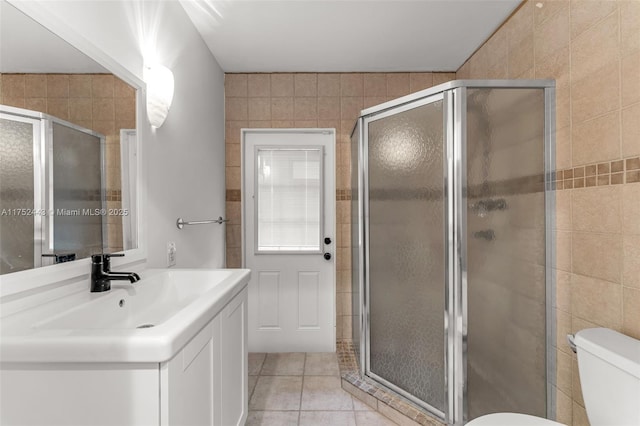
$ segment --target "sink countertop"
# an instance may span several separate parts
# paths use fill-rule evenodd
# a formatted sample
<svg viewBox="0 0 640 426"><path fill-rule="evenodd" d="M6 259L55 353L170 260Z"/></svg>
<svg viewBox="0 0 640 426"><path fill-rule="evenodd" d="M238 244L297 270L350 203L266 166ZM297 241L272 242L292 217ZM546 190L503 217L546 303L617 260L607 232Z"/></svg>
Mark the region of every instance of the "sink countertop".
<svg viewBox="0 0 640 426"><path fill-rule="evenodd" d="M102 293L91 293L86 289L2 318L0 326L0 364L17 363L79 362L86 363L159 363L169 360L199 331L222 310L225 305L248 284L250 273L249 269L148 269L141 272L141 280L134 284L112 282L112 290ZM149 328L135 328L150 322L154 325Z"/></svg>

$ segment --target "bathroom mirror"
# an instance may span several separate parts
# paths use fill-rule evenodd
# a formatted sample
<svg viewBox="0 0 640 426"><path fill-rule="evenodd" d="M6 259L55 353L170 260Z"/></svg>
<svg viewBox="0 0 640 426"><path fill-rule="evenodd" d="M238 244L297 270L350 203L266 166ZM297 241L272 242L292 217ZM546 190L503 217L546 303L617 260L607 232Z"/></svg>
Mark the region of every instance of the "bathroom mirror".
<svg viewBox="0 0 640 426"><path fill-rule="evenodd" d="M137 89L120 78L5 1L0 0L0 270L0 275L86 258L95 253L108 252L112 253L138 248L137 197L138 154L136 109Z"/></svg>

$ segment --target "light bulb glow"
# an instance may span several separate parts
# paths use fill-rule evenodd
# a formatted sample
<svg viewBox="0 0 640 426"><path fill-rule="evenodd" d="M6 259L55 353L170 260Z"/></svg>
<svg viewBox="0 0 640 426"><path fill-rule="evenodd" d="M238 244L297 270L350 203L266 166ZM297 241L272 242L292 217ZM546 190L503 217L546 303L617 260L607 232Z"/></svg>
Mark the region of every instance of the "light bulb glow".
<svg viewBox="0 0 640 426"><path fill-rule="evenodd" d="M145 78L147 85L147 115L150 123L154 128L159 128L165 121L172 103L174 92L174 77L172 72L167 67L160 65L153 65L145 69Z"/></svg>

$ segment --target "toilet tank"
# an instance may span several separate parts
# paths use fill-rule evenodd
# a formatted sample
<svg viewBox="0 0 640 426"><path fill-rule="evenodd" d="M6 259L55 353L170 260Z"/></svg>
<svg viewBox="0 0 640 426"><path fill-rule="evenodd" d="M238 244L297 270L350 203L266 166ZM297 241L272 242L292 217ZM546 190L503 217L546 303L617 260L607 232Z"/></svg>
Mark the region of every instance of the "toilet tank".
<svg viewBox="0 0 640 426"><path fill-rule="evenodd" d="M621 426L625 425L636 426L640 425L640 341L612 330L604 328L593 328L579 331L575 337L581 386L588 418L592 426L609 425Z"/></svg>

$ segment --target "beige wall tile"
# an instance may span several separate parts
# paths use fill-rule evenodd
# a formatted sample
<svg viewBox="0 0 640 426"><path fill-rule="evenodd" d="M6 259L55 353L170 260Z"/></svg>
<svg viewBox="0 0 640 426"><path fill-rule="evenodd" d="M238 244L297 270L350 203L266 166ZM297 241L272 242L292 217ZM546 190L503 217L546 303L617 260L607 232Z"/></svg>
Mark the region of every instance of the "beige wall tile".
<svg viewBox="0 0 640 426"><path fill-rule="evenodd" d="M571 129L568 125L567 127L559 128L556 132L556 169L563 169L570 168L572 164L571 145Z"/></svg>
<svg viewBox="0 0 640 426"><path fill-rule="evenodd" d="M317 96L317 74L307 73L301 74L294 74L295 96L298 97L313 97Z"/></svg>
<svg viewBox="0 0 640 426"><path fill-rule="evenodd" d="M21 74L2 74L2 98L23 99L25 96L25 76Z"/></svg>
<svg viewBox="0 0 640 426"><path fill-rule="evenodd" d="M392 97L397 97L406 95L410 93L410 86L409 73L390 73L386 74L387 82L387 96Z"/></svg>
<svg viewBox="0 0 640 426"><path fill-rule="evenodd" d="M241 247L241 225L226 225L226 246L230 248Z"/></svg>
<svg viewBox="0 0 640 426"><path fill-rule="evenodd" d="M295 92L294 85L294 75L289 73L280 73L276 74L271 74L271 97L293 97Z"/></svg>
<svg viewBox="0 0 640 426"><path fill-rule="evenodd" d="M625 57L621 60L622 94L622 106L624 107L635 103L640 102L640 51Z"/></svg>
<svg viewBox="0 0 640 426"><path fill-rule="evenodd" d="M249 128L272 128L272 121L270 120L250 120L249 123Z"/></svg>
<svg viewBox="0 0 640 426"><path fill-rule="evenodd" d="M271 120L271 98L248 98L248 120Z"/></svg>
<svg viewBox="0 0 640 426"><path fill-rule="evenodd" d="M571 272L571 246L572 248L571 239L571 232L561 231L556 231L554 235L556 240L556 268L563 271Z"/></svg>
<svg viewBox="0 0 640 426"><path fill-rule="evenodd" d="M537 1L533 4L537 5L534 9L534 20L536 27L537 32L542 30L539 27L545 23L549 18L557 14L561 11L568 10L570 4L569 0L546 0L544 1ZM537 7L538 3L543 7Z"/></svg>
<svg viewBox="0 0 640 426"><path fill-rule="evenodd" d="M49 74L46 81L47 87L47 98L69 98L69 75L63 74ZM114 77L108 76L112 79ZM113 94L110 95L113 97Z"/></svg>
<svg viewBox="0 0 640 426"><path fill-rule="evenodd" d="M387 88L386 75L383 73L366 73L363 75L364 93L364 97L386 97L387 93Z"/></svg>
<svg viewBox="0 0 640 426"><path fill-rule="evenodd" d="M410 92L413 93L433 86L433 73L410 73ZM367 95L365 89L365 97Z"/></svg>
<svg viewBox="0 0 640 426"><path fill-rule="evenodd" d="M135 119L136 111L136 99L133 97L121 97L119 98L114 98L114 102L115 114L116 121L124 121L130 118ZM72 102L76 99L70 98L70 102Z"/></svg>
<svg viewBox="0 0 640 426"><path fill-rule="evenodd" d="M622 196L623 214L622 212L623 229L625 234L640 234L640 185L636 184L628 184L623 186L622 191Z"/></svg>
<svg viewBox="0 0 640 426"><path fill-rule="evenodd" d="M573 124L577 124L584 121L617 109L620 107L620 78L619 74L620 68L619 62L615 61L603 67L579 80L572 80L571 93L571 115Z"/></svg>
<svg viewBox="0 0 640 426"><path fill-rule="evenodd" d="M322 73L318 75L318 96L341 96L341 75L339 74Z"/></svg>
<svg viewBox="0 0 640 426"><path fill-rule="evenodd" d="M640 2L633 0L627 1L620 1L620 24L621 52L623 57L631 53L636 52L640 49Z"/></svg>
<svg viewBox="0 0 640 426"><path fill-rule="evenodd" d="M64 120L69 120L69 102L68 98L47 98L47 113L54 116ZM108 134L107 132L103 134Z"/></svg>
<svg viewBox="0 0 640 426"><path fill-rule="evenodd" d="M227 120L235 121L248 119L248 102L247 98L225 98L225 115Z"/></svg>
<svg viewBox="0 0 640 426"><path fill-rule="evenodd" d="M558 350L556 353L556 358L557 384L558 390L559 390L571 396L572 376L572 357L564 352Z"/></svg>
<svg viewBox="0 0 640 426"><path fill-rule="evenodd" d="M25 108L25 99L24 97L14 98L7 97L3 97L2 102L4 104L8 106L11 106L21 108Z"/></svg>
<svg viewBox="0 0 640 426"><path fill-rule="evenodd" d="M567 87L569 84L570 72L569 62L570 56L570 50L569 46L566 46L541 59L536 61L535 66L535 74L536 78L547 79L556 79L556 88L563 87Z"/></svg>
<svg viewBox="0 0 640 426"><path fill-rule="evenodd" d="M607 234L578 232L574 232L572 236L572 272L613 282L621 283L622 263L622 237L618 234Z"/></svg>
<svg viewBox="0 0 640 426"><path fill-rule="evenodd" d="M385 102L387 102L388 98L386 97L365 97L363 101L363 109L369 108L375 106L376 106Z"/></svg>
<svg viewBox="0 0 640 426"><path fill-rule="evenodd" d="M92 111L92 107L93 103L91 98L70 98L69 103L69 119L74 123L80 120L92 120L93 116Z"/></svg>
<svg viewBox="0 0 640 426"><path fill-rule="evenodd" d="M558 309L566 312L571 313L571 273L555 269L554 272L556 276L556 294L554 300L554 306Z"/></svg>
<svg viewBox="0 0 640 426"><path fill-rule="evenodd" d="M624 293L623 304L623 333L640 340L640 289L625 287L623 289Z"/></svg>
<svg viewBox="0 0 640 426"><path fill-rule="evenodd" d="M271 94L271 76L268 74L248 74L248 97L269 97Z"/></svg>
<svg viewBox="0 0 640 426"><path fill-rule="evenodd" d="M226 218L229 219L229 224L234 224L241 225L241 202L233 202L227 201L225 204L225 210Z"/></svg>
<svg viewBox="0 0 640 426"><path fill-rule="evenodd" d="M573 166L581 165L610 160L614 160L620 158L620 113L616 111L607 114L579 124L574 124L572 135L572 162Z"/></svg>
<svg viewBox="0 0 640 426"><path fill-rule="evenodd" d="M434 72L433 75L433 86L437 85L450 81L454 80L457 78L456 73L450 72Z"/></svg>
<svg viewBox="0 0 640 426"><path fill-rule="evenodd" d="M271 98L271 112L273 120L292 120L294 117L294 102L292 97L284 97L280 98Z"/></svg>
<svg viewBox="0 0 640 426"><path fill-rule="evenodd" d="M46 112L47 108L47 102L46 98L24 98L24 106L25 108L33 111ZM90 107L88 111L91 111Z"/></svg>
<svg viewBox="0 0 640 426"><path fill-rule="evenodd" d="M628 157L640 155L640 103L638 103L622 110L622 157ZM637 78L640 82L640 73Z"/></svg>
<svg viewBox="0 0 640 426"><path fill-rule="evenodd" d="M571 333L572 321L571 314L556 309L556 345L557 349L571 356L572 351L568 344L567 345L566 336L567 334Z"/></svg>
<svg viewBox="0 0 640 426"><path fill-rule="evenodd" d="M623 238L623 283L626 287L632 287L640 289L640 235L625 235Z"/></svg>
<svg viewBox="0 0 640 426"><path fill-rule="evenodd" d="M241 153L240 144L226 144L225 149L225 166L237 167L241 167Z"/></svg>
<svg viewBox="0 0 640 426"><path fill-rule="evenodd" d="M314 128L318 127L318 120L294 120L294 127L299 128Z"/></svg>
<svg viewBox="0 0 640 426"><path fill-rule="evenodd" d="M110 98L114 97L114 77L111 75L98 74L91 76L92 82L92 98ZM49 84L48 87L49 90Z"/></svg>
<svg viewBox="0 0 640 426"><path fill-rule="evenodd" d="M582 392L580 379L579 372L579 368L576 357L573 357L572 364L572 396L575 402L580 406L584 406L584 402Z"/></svg>
<svg viewBox="0 0 640 426"><path fill-rule="evenodd" d="M241 172L240 167L226 167L225 171L226 185L226 189L241 189Z"/></svg>
<svg viewBox="0 0 640 426"><path fill-rule="evenodd" d="M272 123L272 128L290 128L294 127L294 121L290 120L273 120Z"/></svg>
<svg viewBox="0 0 640 426"><path fill-rule="evenodd" d="M522 4L515 12L512 17L505 22L503 30L506 34L510 48L518 44L524 38L533 33L533 23L534 18L533 3L529 1Z"/></svg>
<svg viewBox="0 0 640 426"><path fill-rule="evenodd" d="M303 97L299 98L294 98L294 116L295 120L310 120L318 118L317 109L317 97Z"/></svg>
<svg viewBox="0 0 640 426"><path fill-rule="evenodd" d="M572 420L572 410L573 402L571 398L567 395L560 391L556 392L556 421L567 425L571 424Z"/></svg>
<svg viewBox="0 0 640 426"><path fill-rule="evenodd" d="M115 120L98 120L94 118L92 124L92 129L97 132L101 133L104 135L111 135L115 134Z"/></svg>
<svg viewBox="0 0 640 426"><path fill-rule="evenodd" d="M617 10L617 3L614 1L571 1L571 34L572 38L576 37L586 30ZM614 16L617 20L617 15Z"/></svg>
<svg viewBox="0 0 640 426"><path fill-rule="evenodd" d="M238 268L242 266L242 261L241 248L237 247L238 248L228 248L226 251L226 268Z"/></svg>
<svg viewBox="0 0 640 426"><path fill-rule="evenodd" d="M571 42L571 79L576 80L580 79L613 62L617 62L619 53L618 36L618 18L617 13L613 13L583 33Z"/></svg>
<svg viewBox="0 0 640 426"><path fill-rule="evenodd" d="M363 98L359 97L341 97L341 119L344 120L355 122L363 108Z"/></svg>
<svg viewBox="0 0 640 426"><path fill-rule="evenodd" d="M340 97L318 97L318 118L323 120L332 119L340 119Z"/></svg>
<svg viewBox="0 0 640 426"><path fill-rule="evenodd" d="M571 230L571 191L557 191L556 194L556 221L555 225L556 229L563 230Z"/></svg>
<svg viewBox="0 0 640 426"><path fill-rule="evenodd" d="M572 274L572 313L576 316L592 322L601 326L619 330L622 323L622 315L620 308L622 301L622 285L584 276L582 275Z"/></svg>
<svg viewBox="0 0 640 426"><path fill-rule="evenodd" d="M247 74L225 74L225 97L248 97L248 78Z"/></svg>
<svg viewBox="0 0 640 426"><path fill-rule="evenodd" d="M586 412L584 407L574 402L572 412L573 416L572 417L572 426L590 426Z"/></svg>
<svg viewBox="0 0 640 426"><path fill-rule="evenodd" d="M239 144L241 137L241 128L248 128L248 122L244 120L238 121L233 121L228 119L225 123L225 142L228 144Z"/></svg>
<svg viewBox="0 0 640 426"><path fill-rule="evenodd" d="M581 189L572 191L572 216L573 230L578 231L591 232L620 233L622 229L622 218L621 205L622 189L617 186L611 186L607 187L594 187Z"/></svg>
<svg viewBox="0 0 640 426"><path fill-rule="evenodd" d="M93 119L98 120L115 120L115 107L113 98L93 98L92 103L92 111Z"/></svg>
<svg viewBox="0 0 640 426"><path fill-rule="evenodd" d="M47 98L47 79L45 74L28 74L24 76L24 96L27 98Z"/></svg>
<svg viewBox="0 0 640 426"><path fill-rule="evenodd" d="M364 92L363 79L363 75L360 73L347 73L343 74L340 74L340 96L363 96ZM324 96L328 96L329 95L321 94Z"/></svg>
<svg viewBox="0 0 640 426"><path fill-rule="evenodd" d="M126 83L120 79L114 76L114 96L117 98L135 98L136 94L136 89ZM72 97L71 93L71 89L72 81L74 76L72 74L70 77L70 97Z"/></svg>
<svg viewBox="0 0 640 426"><path fill-rule="evenodd" d="M569 7L563 7L543 22L539 24L539 26L534 34L535 54L536 61L540 60L556 51L570 44L570 14ZM542 2L545 6L541 9L536 8L536 19L540 11L548 10L551 5L561 4L561 2L550 1L552 2Z"/></svg>
<svg viewBox="0 0 640 426"><path fill-rule="evenodd" d="M521 39L518 43L510 46L508 53L508 74L509 78L513 78L522 74L529 69L534 68L534 51L533 34L530 34Z"/></svg>

